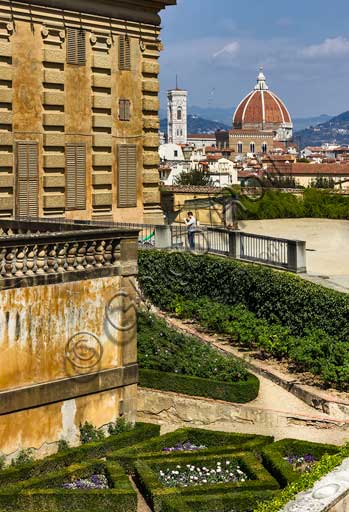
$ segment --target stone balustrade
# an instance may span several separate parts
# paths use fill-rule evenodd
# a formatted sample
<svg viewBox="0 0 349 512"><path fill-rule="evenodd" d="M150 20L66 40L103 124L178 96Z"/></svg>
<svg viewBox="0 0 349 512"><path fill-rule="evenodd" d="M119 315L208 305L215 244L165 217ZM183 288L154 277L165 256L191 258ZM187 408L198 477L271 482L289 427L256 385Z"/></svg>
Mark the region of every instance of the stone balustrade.
<svg viewBox="0 0 349 512"><path fill-rule="evenodd" d="M42 223L42 232L40 232L40 222L35 223L31 226L24 224L16 228L10 221L6 222L0 221L0 281L13 278L19 279L39 276L64 274L70 272L80 272L108 268L120 265L121 255L121 247L123 240L133 241L136 249L138 237L138 230L111 228L73 224L59 224ZM19 233L22 229L26 234ZM60 231L55 231L59 227Z"/></svg>

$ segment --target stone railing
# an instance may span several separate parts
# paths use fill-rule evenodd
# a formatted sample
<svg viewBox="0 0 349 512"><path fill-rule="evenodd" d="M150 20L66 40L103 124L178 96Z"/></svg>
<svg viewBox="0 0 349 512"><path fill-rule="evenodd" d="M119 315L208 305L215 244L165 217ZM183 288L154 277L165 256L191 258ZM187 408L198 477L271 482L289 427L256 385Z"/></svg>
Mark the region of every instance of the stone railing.
<svg viewBox="0 0 349 512"><path fill-rule="evenodd" d="M0 289L2 281L10 279L20 279L54 275L61 275L71 272L91 271L95 269L106 269L120 265L121 260L127 261L122 256L122 244L133 242L134 253L137 251L138 230L92 226L46 223L23 224L16 227L11 225L11 221L1 222L2 235L0 235ZM27 234L17 234L20 230L25 230ZM134 254L132 260L137 260Z"/></svg>

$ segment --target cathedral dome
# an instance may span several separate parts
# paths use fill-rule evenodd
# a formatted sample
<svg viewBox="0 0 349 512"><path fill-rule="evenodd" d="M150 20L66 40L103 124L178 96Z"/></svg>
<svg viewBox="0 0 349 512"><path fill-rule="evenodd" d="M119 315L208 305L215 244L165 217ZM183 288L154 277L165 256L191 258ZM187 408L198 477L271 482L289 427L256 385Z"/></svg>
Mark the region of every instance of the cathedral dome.
<svg viewBox="0 0 349 512"><path fill-rule="evenodd" d="M234 113L233 122L234 129L245 129L272 130L276 132L284 131L292 131L293 127L291 117L284 103L271 91L266 83L266 79L261 68L257 80L257 84L254 89L241 102Z"/></svg>

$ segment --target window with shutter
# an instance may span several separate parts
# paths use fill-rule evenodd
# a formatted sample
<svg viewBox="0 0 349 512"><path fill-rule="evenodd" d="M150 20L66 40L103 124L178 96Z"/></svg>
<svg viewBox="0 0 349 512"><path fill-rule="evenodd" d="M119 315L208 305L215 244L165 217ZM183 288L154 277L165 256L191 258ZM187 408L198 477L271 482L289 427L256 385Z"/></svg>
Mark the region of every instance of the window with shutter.
<svg viewBox="0 0 349 512"><path fill-rule="evenodd" d="M86 210L86 148L85 144L66 144L66 210Z"/></svg>
<svg viewBox="0 0 349 512"><path fill-rule="evenodd" d="M130 121L130 100L124 99L120 99L119 102L119 120L124 121Z"/></svg>
<svg viewBox="0 0 349 512"><path fill-rule="evenodd" d="M18 216L33 217L38 217L38 195L39 191L38 174L38 144L33 141L19 141L16 146L16 165L17 169L16 176L16 213Z"/></svg>
<svg viewBox="0 0 349 512"><path fill-rule="evenodd" d="M126 35L120 35L119 38L119 69L122 70L131 70L131 51L130 38Z"/></svg>
<svg viewBox="0 0 349 512"><path fill-rule="evenodd" d="M118 146L118 207L123 208L137 207L137 149L136 145L126 144Z"/></svg>
<svg viewBox="0 0 349 512"><path fill-rule="evenodd" d="M67 39L66 43L67 47L67 64L80 65L80 66L85 65L86 61L86 34L84 30L80 29L71 28L67 28Z"/></svg>

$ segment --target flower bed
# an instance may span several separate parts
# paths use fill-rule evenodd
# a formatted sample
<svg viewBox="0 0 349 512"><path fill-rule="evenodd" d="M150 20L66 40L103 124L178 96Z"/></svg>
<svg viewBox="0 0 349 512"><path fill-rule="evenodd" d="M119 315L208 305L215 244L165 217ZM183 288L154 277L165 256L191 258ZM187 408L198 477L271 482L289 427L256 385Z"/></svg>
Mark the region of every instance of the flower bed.
<svg viewBox="0 0 349 512"><path fill-rule="evenodd" d="M231 453L235 451L247 451L260 452L263 446L267 445L273 442L272 437L249 434L228 433L201 429L187 428L183 428L162 436L156 437L135 445L131 447L122 449L109 454L108 458L119 462L127 472L133 473L136 460L162 459L167 461L180 456L182 460L190 459L194 456L199 454L203 456ZM199 452L190 450L184 451L168 450L179 444L183 446L189 444L202 447Z"/></svg>
<svg viewBox="0 0 349 512"><path fill-rule="evenodd" d="M251 453L232 453L226 452L223 460L222 455L201 456L197 454L190 459L178 457L171 460L155 459L135 462L136 477L145 497L156 512L161 512L164 498L178 496L212 495L220 493L247 491L274 490L279 489L276 481L265 469L255 456ZM217 475L213 482L209 482L207 472L205 478L201 475L200 485L178 485L179 481L172 481L175 485L171 487L164 485L160 479L162 473L179 471L178 466L186 468L188 474L190 470L187 465L198 468L197 474L203 473L203 466L210 470L215 469L224 460L225 465L228 461L233 467L238 468L246 478L242 476L241 480L236 478L236 473L232 472L233 476L231 481L217 481ZM181 477L175 473L174 477ZM206 484L202 481L206 478Z"/></svg>
<svg viewBox="0 0 349 512"><path fill-rule="evenodd" d="M86 463L76 464L57 471L29 479L1 489L0 494L0 511L5 512L36 512L45 510L47 512L104 512L109 509L118 512L137 512L137 496L121 466L114 462L110 463L98 460ZM107 482L106 486L91 485L92 481L98 475L103 478L103 483ZM77 486L77 482L85 484Z"/></svg>
<svg viewBox="0 0 349 512"><path fill-rule="evenodd" d="M145 313L140 313L138 324L138 353L140 368L140 384L145 387L217 399L239 403L245 403L258 397L259 381L253 374L248 373L244 364L231 357L225 357L216 350L203 344L191 337L180 334L173 329L168 328L165 322Z"/></svg>
<svg viewBox="0 0 349 512"><path fill-rule="evenodd" d="M78 478L74 477L68 482L62 483L62 488L67 489L75 490L86 489L108 489L109 487L107 478L104 474L94 474L89 477L85 478Z"/></svg>
<svg viewBox="0 0 349 512"><path fill-rule="evenodd" d="M159 475L159 481L166 487L187 487L201 485L209 485L223 483L233 483L244 482L248 480L248 476L240 467L237 461L226 460L222 462L218 461L208 467L200 465L198 466L190 464L183 465L177 465L175 469L160 470Z"/></svg>
<svg viewBox="0 0 349 512"><path fill-rule="evenodd" d="M6 485L54 471L67 467L76 462L85 461L89 459L96 459L104 457L110 452L136 443L153 437L160 433L160 427L152 424L137 423L132 431L114 435L97 442L88 443L75 448L69 448L46 458L35 462L31 462L18 467L10 467L0 471L0 486Z"/></svg>
<svg viewBox="0 0 349 512"><path fill-rule="evenodd" d="M165 447L163 448L163 452L169 453L174 452L181 452L196 451L205 449L208 448L204 445L196 446L198 445L193 444L189 441L187 441L183 443L178 443L176 444L172 447Z"/></svg>
<svg viewBox="0 0 349 512"><path fill-rule="evenodd" d="M301 469L306 469L307 465L305 459L306 457L309 464L307 472L312 471L314 464L318 461L326 454L334 454L339 451L339 447L331 445L322 444L295 440L285 439L263 447L262 452L263 463L269 471L278 481L282 487L283 487L299 479L302 473Z"/></svg>

